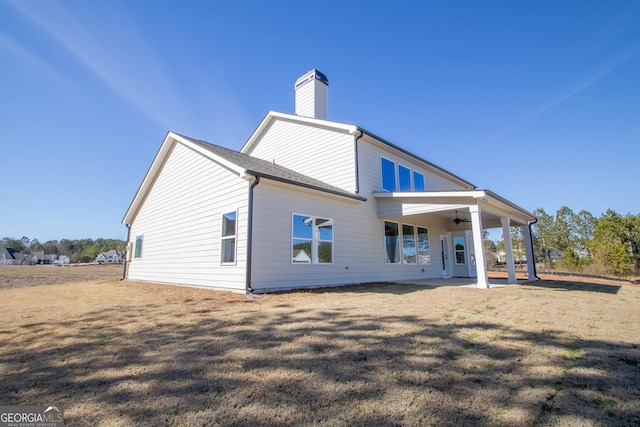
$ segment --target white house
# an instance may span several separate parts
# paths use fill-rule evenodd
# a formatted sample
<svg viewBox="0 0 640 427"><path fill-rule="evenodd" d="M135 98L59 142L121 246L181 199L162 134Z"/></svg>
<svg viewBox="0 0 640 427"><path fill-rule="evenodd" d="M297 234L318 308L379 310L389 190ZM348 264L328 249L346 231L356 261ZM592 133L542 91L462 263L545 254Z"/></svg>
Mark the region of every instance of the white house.
<svg viewBox="0 0 640 427"><path fill-rule="evenodd" d="M328 79L321 73L312 69L295 83L295 115L269 111L239 152L169 131L122 221L129 227L129 247L125 274L129 279L192 285L246 292L264 292L299 288L374 282L459 277L477 277L477 287L488 287L482 229L502 226L506 244L510 244L509 226L522 226L527 242L527 260L533 260L529 226L536 218L526 210L488 190L478 189L475 185L358 126L327 120ZM510 281L516 281L513 256L507 260ZM529 263L530 280L535 278L533 263Z"/></svg>
<svg viewBox="0 0 640 427"><path fill-rule="evenodd" d="M103 264L122 263L124 259L124 254L116 250L109 250L111 251L104 252L99 254L94 261L94 263L99 264Z"/></svg>

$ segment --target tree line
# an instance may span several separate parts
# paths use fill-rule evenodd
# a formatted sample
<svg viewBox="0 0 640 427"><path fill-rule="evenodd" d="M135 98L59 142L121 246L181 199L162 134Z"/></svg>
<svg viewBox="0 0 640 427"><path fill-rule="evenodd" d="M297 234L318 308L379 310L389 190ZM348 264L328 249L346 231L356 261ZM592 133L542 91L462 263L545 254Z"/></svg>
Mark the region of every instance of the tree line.
<svg viewBox="0 0 640 427"><path fill-rule="evenodd" d="M549 214L541 207L533 211L538 220L532 227L532 236L536 261L546 269L560 268L571 271L582 271L597 274L609 274L624 276L640 274L640 214L636 215L630 214L622 215L610 209L597 218L585 209L575 213L571 208L564 206L556 211L555 215ZM522 245L517 240L522 238L521 233L514 236L516 246Z"/></svg>
<svg viewBox="0 0 640 427"><path fill-rule="evenodd" d="M640 214L635 215L631 214L622 215L610 209L597 218L585 209L575 213L570 207L562 206L553 214L548 214L542 207L533 211L538 220L532 227L532 237L536 262L546 270L557 269L623 276L640 274ZM5 237L0 242L4 246L19 252L41 252L68 256L72 262L92 262L100 253L112 250L125 251L126 242L115 239L107 239L53 240L42 243L37 240L26 237L19 239ZM513 250L517 259L524 254L524 237L520 227L513 227L511 232ZM504 242L500 241L496 244L487 240L484 247L491 252L504 248Z"/></svg>
<svg viewBox="0 0 640 427"><path fill-rule="evenodd" d="M20 239L5 237L0 241L0 244L5 247L23 253L29 252L34 253L42 251L47 254L65 255L69 257L72 263L81 262L92 262L100 253L112 250L124 251L126 247L126 242L115 239L107 239L99 238L95 240L91 239L84 239L72 240L68 239L56 240L52 240L42 243L37 239L32 239L24 236Z"/></svg>

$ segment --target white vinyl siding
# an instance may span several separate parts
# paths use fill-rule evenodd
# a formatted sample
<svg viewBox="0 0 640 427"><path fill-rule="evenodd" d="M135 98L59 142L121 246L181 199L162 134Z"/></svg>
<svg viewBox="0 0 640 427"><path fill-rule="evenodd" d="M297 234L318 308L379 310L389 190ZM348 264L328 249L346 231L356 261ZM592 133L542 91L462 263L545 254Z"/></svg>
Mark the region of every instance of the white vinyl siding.
<svg viewBox="0 0 640 427"><path fill-rule="evenodd" d="M405 155L391 147L383 149L379 146L368 142L366 138L361 138L358 143L358 150L360 185L360 194L363 195L367 192L382 191L395 191L384 188L382 181L382 158L396 165L396 191L401 191L398 184L397 171L399 165L410 169L413 175L413 185L411 191L439 191L457 189L471 189L471 187L466 187L456 180L446 178L440 173L415 159ZM422 181L424 190L416 189L416 173L420 175L418 178L419 182Z"/></svg>
<svg viewBox="0 0 640 427"><path fill-rule="evenodd" d="M401 266L385 263L385 251L383 239L384 220L378 219L376 205L373 197L365 203L321 193L263 179L254 191L254 218L253 237L252 286L256 291L275 290L359 283L418 279L442 277L439 253L431 255L434 260L431 264L406 264ZM333 220L333 264L301 265L292 264L292 235L291 214L299 212ZM447 233L438 218L433 217L412 223L417 227L427 228L435 235ZM393 218L388 220L402 225L403 218ZM379 165L379 156L375 163Z"/></svg>
<svg viewBox="0 0 640 427"><path fill-rule="evenodd" d="M173 148L145 199L131 226L131 236L144 235L143 257L132 259L128 275L129 279L195 285L238 290L243 290L245 285L248 182L226 169L177 142ZM236 265L220 265L221 256L222 214L238 211L236 242Z"/></svg>
<svg viewBox="0 0 640 427"><path fill-rule="evenodd" d="M347 191L355 191L354 136L326 129L279 120L274 122L265 133L260 141L249 154L276 164L283 166Z"/></svg>

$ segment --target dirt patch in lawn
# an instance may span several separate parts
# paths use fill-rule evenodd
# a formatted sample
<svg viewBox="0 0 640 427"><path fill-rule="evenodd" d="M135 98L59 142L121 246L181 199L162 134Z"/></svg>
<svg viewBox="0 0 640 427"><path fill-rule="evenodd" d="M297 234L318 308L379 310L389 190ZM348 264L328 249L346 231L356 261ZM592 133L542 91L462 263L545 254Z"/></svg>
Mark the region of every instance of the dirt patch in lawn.
<svg viewBox="0 0 640 427"><path fill-rule="evenodd" d="M113 265L71 265L61 266L45 265L23 266L0 266L0 289L4 289L46 285L103 279L109 279L116 280L122 277L123 271L123 265L111 264Z"/></svg>
<svg viewBox="0 0 640 427"><path fill-rule="evenodd" d="M0 290L0 309L3 319L0 329L0 400L3 405L62 405L69 425L127 426L132 425L271 425L377 426L385 425L640 425L640 326L640 288L581 282L542 281L487 290L455 287L426 287L388 284L248 297L230 293L107 278Z"/></svg>

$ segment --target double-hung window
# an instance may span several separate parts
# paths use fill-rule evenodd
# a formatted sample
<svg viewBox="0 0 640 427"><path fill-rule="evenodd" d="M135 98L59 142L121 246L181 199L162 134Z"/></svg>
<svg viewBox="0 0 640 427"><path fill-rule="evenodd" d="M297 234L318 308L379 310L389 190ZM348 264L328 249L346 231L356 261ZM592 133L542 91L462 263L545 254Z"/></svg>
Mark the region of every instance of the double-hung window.
<svg viewBox="0 0 640 427"><path fill-rule="evenodd" d="M293 214L292 219L292 252L291 257L293 264L328 264L333 263L333 220L331 219L298 214Z"/></svg>
<svg viewBox="0 0 640 427"><path fill-rule="evenodd" d="M221 251L221 264L231 264L235 263L236 251L237 221L237 212L234 211L229 213L223 214L222 219Z"/></svg>

